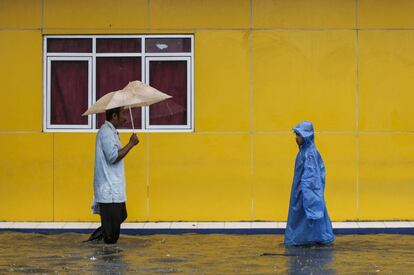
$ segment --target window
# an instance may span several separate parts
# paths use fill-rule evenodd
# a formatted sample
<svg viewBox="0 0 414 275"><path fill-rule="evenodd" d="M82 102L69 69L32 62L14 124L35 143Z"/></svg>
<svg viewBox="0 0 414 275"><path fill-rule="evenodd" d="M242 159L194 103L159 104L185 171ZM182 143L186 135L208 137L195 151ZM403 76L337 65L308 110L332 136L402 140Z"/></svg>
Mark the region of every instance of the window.
<svg viewBox="0 0 414 275"><path fill-rule="evenodd" d="M136 108L132 109L135 128L139 131L194 131L194 124L193 41L193 35L100 35L58 36L50 35L44 37L44 104L43 127L45 132L85 132L96 131L105 122L105 114L100 114L83 117L82 113L98 99L109 92L122 89L131 81L140 80L172 96L172 98L152 105L148 107ZM128 131L131 127L130 116L122 131Z"/></svg>

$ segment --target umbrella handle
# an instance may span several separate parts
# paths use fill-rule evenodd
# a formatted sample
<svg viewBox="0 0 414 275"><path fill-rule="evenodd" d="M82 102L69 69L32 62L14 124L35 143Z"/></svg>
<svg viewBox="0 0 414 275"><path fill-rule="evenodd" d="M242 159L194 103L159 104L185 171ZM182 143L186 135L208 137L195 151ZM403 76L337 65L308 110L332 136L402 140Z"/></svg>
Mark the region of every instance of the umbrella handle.
<svg viewBox="0 0 414 275"><path fill-rule="evenodd" d="M129 111L132 125L133 131L133 133L135 133L134 122L133 120L132 113L130 105L127 107L129 107Z"/></svg>

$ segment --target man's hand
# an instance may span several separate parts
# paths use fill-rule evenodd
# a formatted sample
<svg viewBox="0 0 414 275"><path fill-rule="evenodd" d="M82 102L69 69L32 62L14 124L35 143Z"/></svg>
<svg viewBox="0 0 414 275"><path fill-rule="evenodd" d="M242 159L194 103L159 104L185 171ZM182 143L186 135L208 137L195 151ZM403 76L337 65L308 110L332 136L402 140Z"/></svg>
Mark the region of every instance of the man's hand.
<svg viewBox="0 0 414 275"><path fill-rule="evenodd" d="M139 142L139 140L136 134L134 133L133 133L130 138L130 139L129 143L133 146L137 145Z"/></svg>
<svg viewBox="0 0 414 275"><path fill-rule="evenodd" d="M136 134L134 133L133 133L130 138L130 140L128 144L122 148L123 149L118 150L118 155L116 159L113 163L114 164L123 159L128 153L131 149L139 143L139 140Z"/></svg>

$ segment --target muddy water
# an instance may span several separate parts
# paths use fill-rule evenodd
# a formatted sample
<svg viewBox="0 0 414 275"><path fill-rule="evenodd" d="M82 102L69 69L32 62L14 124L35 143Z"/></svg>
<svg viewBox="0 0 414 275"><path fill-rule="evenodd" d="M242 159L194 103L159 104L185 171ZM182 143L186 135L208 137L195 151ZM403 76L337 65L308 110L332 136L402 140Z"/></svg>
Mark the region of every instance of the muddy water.
<svg viewBox="0 0 414 275"><path fill-rule="evenodd" d="M414 235L339 235L334 245L326 247L306 247L284 248L282 235L228 235L210 234L159 235L139 236L121 235L119 242L115 245L82 243L88 235L75 233L55 234L42 234L3 232L0 236L0 274L7 273L84 273L107 274L271 274L408 274L414 274Z"/></svg>

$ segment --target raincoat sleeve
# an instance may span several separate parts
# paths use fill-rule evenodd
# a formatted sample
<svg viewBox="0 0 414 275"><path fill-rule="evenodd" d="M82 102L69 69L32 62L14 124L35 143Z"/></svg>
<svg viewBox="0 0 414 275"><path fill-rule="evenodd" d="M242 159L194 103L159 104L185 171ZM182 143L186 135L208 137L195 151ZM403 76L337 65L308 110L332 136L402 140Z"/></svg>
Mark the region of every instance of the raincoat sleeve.
<svg viewBox="0 0 414 275"><path fill-rule="evenodd" d="M100 138L101 138L102 148L105 157L107 161L111 162L109 163L114 163L114 162L118 156L118 152L120 148L119 144L117 142L116 138L114 134L108 131L103 131Z"/></svg>
<svg viewBox="0 0 414 275"><path fill-rule="evenodd" d="M323 187L322 179L321 174L318 163L314 154L310 153L305 158L304 166L304 170L301 179L301 184L303 196L303 204L306 216L308 219L315 220L323 218L324 212Z"/></svg>

